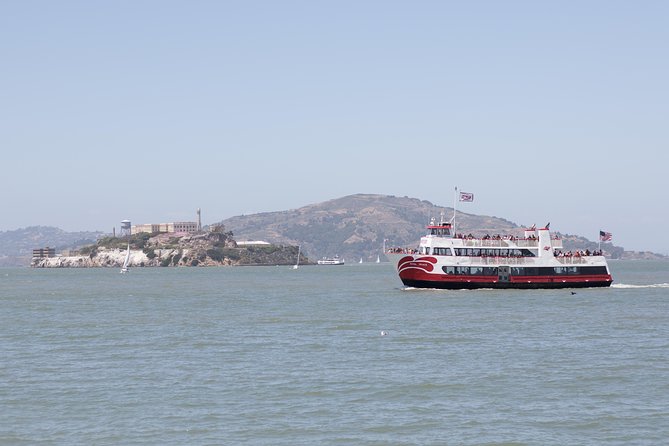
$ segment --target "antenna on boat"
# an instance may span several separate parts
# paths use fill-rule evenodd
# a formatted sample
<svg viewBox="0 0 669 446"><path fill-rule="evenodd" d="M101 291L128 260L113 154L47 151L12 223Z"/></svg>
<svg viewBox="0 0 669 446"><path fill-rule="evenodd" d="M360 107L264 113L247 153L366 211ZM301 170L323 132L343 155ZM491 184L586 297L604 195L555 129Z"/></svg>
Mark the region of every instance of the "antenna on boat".
<svg viewBox="0 0 669 446"><path fill-rule="evenodd" d="M453 236L457 235L456 234L456 224L455 226L456 220L456 214L457 194L457 190L458 190L457 186L455 186L454 197L453 216L452 222L452 226Z"/></svg>

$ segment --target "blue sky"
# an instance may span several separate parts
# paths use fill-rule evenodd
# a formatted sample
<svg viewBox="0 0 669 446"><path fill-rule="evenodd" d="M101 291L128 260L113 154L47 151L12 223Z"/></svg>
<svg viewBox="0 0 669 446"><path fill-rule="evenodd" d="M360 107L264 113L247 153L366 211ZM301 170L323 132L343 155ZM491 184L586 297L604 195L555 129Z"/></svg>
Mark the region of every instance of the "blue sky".
<svg viewBox="0 0 669 446"><path fill-rule="evenodd" d="M413 197L452 207L454 186L475 194L475 201L458 207L465 212L502 217L519 224L551 224L551 229L595 239L600 229L612 232L617 245L669 254L669 238L663 233L667 217L669 117L669 1L470 2L424 1L308 1L181 1L57 2L28 0L0 5L0 144L2 156L0 231L35 225L52 225L68 230L110 230L126 217L136 223L193 220L199 206L206 224L241 214L290 209L355 193L374 193Z"/></svg>

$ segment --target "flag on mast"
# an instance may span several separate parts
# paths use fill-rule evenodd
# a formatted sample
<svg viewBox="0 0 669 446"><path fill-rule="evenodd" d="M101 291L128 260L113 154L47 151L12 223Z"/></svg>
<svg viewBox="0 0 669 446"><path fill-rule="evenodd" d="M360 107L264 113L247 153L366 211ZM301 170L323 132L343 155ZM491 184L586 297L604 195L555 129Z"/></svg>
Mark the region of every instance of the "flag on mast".
<svg viewBox="0 0 669 446"><path fill-rule="evenodd" d="M474 193L460 192L459 201L464 202L473 202L474 200Z"/></svg>
<svg viewBox="0 0 669 446"><path fill-rule="evenodd" d="M599 235L600 241L611 241L612 239L612 233L600 230Z"/></svg>

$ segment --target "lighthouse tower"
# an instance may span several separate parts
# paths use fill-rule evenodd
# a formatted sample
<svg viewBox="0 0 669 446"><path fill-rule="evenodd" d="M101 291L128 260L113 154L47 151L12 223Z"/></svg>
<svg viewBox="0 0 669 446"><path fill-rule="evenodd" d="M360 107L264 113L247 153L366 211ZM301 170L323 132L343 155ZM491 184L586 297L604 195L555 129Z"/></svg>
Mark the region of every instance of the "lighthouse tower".
<svg viewBox="0 0 669 446"><path fill-rule="evenodd" d="M199 233L202 229L201 220L201 209L199 208L197 208L197 230Z"/></svg>

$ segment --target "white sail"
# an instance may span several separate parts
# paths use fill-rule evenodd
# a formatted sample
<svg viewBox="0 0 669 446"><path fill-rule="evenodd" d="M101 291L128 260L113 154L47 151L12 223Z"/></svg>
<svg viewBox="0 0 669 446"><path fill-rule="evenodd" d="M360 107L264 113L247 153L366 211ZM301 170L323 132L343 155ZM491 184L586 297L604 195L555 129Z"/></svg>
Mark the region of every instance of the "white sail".
<svg viewBox="0 0 669 446"><path fill-rule="evenodd" d="M380 263L380 257L378 254L377 257L376 263Z"/></svg>
<svg viewBox="0 0 669 446"><path fill-rule="evenodd" d="M293 267L293 269L298 269L299 267L300 254L301 246L298 245L298 250L297 261L296 263Z"/></svg>
<svg viewBox="0 0 669 446"><path fill-rule="evenodd" d="M130 243L128 242L125 258L120 272L123 273L129 272L128 271L128 267L130 256Z"/></svg>

